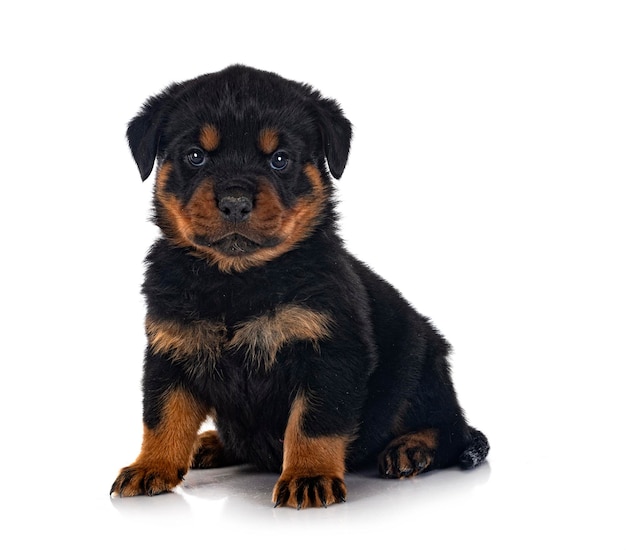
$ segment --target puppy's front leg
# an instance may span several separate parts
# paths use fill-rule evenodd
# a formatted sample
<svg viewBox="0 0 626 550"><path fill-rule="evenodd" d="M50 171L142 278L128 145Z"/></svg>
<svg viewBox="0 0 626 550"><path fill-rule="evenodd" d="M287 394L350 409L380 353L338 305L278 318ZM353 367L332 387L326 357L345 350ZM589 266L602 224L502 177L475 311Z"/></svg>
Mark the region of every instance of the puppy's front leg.
<svg viewBox="0 0 626 550"><path fill-rule="evenodd" d="M301 394L293 402L285 434L282 473L273 491L273 500L276 506L309 507L318 507L345 501L346 489L344 481L346 449L350 437L344 435L314 436L306 433L304 427L304 417L309 408L306 397Z"/></svg>
<svg viewBox="0 0 626 550"><path fill-rule="evenodd" d="M207 415L207 410L186 390L179 388L170 388L157 398L153 397L158 403L158 420L153 426L144 420L144 433L141 451L135 462L121 470L111 489L111 494L115 493L123 497L145 494L150 496L169 491L181 482L190 465L199 428Z"/></svg>

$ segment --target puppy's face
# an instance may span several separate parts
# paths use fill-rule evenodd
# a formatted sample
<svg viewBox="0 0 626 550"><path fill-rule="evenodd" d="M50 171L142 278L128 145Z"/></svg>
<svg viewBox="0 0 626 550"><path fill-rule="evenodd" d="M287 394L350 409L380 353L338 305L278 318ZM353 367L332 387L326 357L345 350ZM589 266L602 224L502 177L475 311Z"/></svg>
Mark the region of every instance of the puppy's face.
<svg viewBox="0 0 626 550"><path fill-rule="evenodd" d="M271 260L291 249L310 235L325 216L330 191L326 163L334 177L340 177L347 161L351 134L350 125L335 102L323 98L309 87L286 80L273 74L235 65L223 71L170 87L164 93L149 100L142 111L129 125L128 136L131 149L144 179L150 174L155 158L160 159L155 188L155 218L165 235L178 245L191 249L194 254L205 257L224 271L241 271Z"/></svg>

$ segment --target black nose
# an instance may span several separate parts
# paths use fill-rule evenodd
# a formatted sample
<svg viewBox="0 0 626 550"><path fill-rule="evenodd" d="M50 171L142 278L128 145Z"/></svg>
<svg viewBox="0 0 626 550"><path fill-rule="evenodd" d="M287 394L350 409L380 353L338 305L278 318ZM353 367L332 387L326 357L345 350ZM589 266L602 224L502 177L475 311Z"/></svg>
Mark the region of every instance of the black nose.
<svg viewBox="0 0 626 550"><path fill-rule="evenodd" d="M232 196L228 195L221 198L218 203L218 207L224 218L231 222L241 222L248 219L252 210L252 202L247 196Z"/></svg>

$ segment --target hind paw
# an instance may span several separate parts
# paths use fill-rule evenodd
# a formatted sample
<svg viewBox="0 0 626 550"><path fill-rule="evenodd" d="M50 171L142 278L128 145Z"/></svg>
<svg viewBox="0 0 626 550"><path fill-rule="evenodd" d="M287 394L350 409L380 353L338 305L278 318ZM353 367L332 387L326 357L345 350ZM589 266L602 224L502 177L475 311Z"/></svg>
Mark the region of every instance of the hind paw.
<svg viewBox="0 0 626 550"><path fill-rule="evenodd" d="M206 469L226 466L234 464L235 460L230 457L226 451L216 431L211 430L199 434L197 438L197 447L192 462L191 468L196 469Z"/></svg>
<svg viewBox="0 0 626 550"><path fill-rule="evenodd" d="M408 434L397 438L392 441L379 456L378 462L379 472L382 477L389 478L405 478L417 475L427 470L433 462L434 458L434 448L435 443L433 434L423 432L412 434Z"/></svg>

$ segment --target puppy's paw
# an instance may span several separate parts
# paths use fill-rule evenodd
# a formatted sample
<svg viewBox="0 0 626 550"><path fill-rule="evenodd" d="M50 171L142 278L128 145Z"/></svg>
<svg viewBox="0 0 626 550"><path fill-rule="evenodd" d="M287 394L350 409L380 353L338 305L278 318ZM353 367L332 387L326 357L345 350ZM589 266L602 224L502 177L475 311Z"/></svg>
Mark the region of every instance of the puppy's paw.
<svg viewBox="0 0 626 550"><path fill-rule="evenodd" d="M213 430L209 430L198 435L196 445L197 445L192 462L191 468L196 469L204 469L221 467L230 465L235 462L226 452L217 432Z"/></svg>
<svg viewBox="0 0 626 550"><path fill-rule="evenodd" d="M416 434L409 434L393 440L379 456L378 462L379 472L382 477L389 478L403 478L415 476L423 472L429 468L433 461L434 457L434 452L421 437L416 437Z"/></svg>
<svg viewBox="0 0 626 550"><path fill-rule="evenodd" d="M181 482L187 469L166 468L148 464L139 463L135 463L122 469L112 486L110 492L111 495L116 494L122 497L141 495L153 496L162 493L171 491L175 487Z"/></svg>
<svg viewBox="0 0 626 550"><path fill-rule="evenodd" d="M330 504L346 501L346 487L343 479L339 477L322 475L303 476L284 472L279 479L274 488L273 499L275 506L290 506L299 509L305 507L326 507Z"/></svg>

